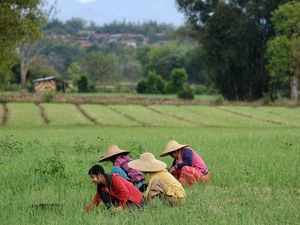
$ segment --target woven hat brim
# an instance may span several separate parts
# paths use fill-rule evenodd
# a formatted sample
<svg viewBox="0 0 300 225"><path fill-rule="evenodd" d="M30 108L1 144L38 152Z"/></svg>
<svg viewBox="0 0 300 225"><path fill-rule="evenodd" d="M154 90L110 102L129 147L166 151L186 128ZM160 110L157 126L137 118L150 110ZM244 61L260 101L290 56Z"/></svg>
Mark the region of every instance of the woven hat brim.
<svg viewBox="0 0 300 225"><path fill-rule="evenodd" d="M168 155L170 153L176 151L180 149L189 146L186 144L179 144L176 148L172 149L164 150L164 151L161 155L160 153L160 157L164 157Z"/></svg>
<svg viewBox="0 0 300 225"><path fill-rule="evenodd" d="M134 160L128 163L128 166L134 169L145 172L155 172L163 170L167 167L166 163L165 163L161 161L157 160L154 162L146 162L139 159L135 160Z"/></svg>
<svg viewBox="0 0 300 225"><path fill-rule="evenodd" d="M111 157L116 156L121 154L125 154L126 155L130 153L131 152L123 150L116 153L107 155L106 155L100 158L98 162L101 162L109 160Z"/></svg>

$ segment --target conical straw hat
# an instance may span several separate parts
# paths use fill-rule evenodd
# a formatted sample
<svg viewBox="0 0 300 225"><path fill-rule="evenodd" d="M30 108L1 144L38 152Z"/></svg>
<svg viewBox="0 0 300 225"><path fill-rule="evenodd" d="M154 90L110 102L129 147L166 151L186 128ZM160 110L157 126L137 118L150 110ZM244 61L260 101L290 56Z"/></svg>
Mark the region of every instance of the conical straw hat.
<svg viewBox="0 0 300 225"><path fill-rule="evenodd" d="M124 150L120 149L117 145L113 144L109 146L104 156L102 156L99 160L99 162L101 162L109 160L109 158L110 158L117 155L121 154L125 154L125 155L129 153L129 151Z"/></svg>
<svg viewBox="0 0 300 225"><path fill-rule="evenodd" d="M175 140L170 140L166 145L164 151L159 155L162 157L166 156L170 153L177 150L182 148L188 146L187 144L180 144Z"/></svg>
<svg viewBox="0 0 300 225"><path fill-rule="evenodd" d="M140 158L136 160L133 160L128 163L128 166L134 169L145 172L155 172L160 171L166 168L167 167L166 163L156 159L155 158L153 154L149 152L144 152L146 153L141 154Z"/></svg>

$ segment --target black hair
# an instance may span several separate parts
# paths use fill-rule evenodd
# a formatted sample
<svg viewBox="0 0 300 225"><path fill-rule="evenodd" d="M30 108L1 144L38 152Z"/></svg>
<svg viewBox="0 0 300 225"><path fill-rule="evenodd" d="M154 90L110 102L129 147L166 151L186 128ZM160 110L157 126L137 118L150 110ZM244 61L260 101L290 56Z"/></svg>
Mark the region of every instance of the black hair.
<svg viewBox="0 0 300 225"><path fill-rule="evenodd" d="M103 167L99 165L95 165L91 167L88 172L88 175L100 175L98 174L102 175L105 175L105 171Z"/></svg>

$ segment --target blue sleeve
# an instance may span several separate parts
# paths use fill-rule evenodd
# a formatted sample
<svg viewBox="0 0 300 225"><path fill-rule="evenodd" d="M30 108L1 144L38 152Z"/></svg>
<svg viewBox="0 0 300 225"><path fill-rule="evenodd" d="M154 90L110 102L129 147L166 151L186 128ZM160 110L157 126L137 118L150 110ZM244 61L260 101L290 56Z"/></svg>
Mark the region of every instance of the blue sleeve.
<svg viewBox="0 0 300 225"><path fill-rule="evenodd" d="M183 162L179 164L176 164L175 167L176 169L180 169L184 166L192 166L192 160L193 162L192 155L193 155L192 150L191 150L187 148L184 148L182 154Z"/></svg>

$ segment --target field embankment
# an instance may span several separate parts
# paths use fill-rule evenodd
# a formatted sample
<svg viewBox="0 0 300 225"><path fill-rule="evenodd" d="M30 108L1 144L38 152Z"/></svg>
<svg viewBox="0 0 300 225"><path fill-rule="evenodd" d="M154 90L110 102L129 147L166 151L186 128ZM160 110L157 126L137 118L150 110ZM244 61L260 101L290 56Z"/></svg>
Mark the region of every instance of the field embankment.
<svg viewBox="0 0 300 225"><path fill-rule="evenodd" d="M226 105L257 106L261 106L265 104L262 100L254 101L253 102L229 101L221 99L217 96L206 96L196 95L194 100L189 100L179 99L174 95L156 95L152 94L148 95L138 94L107 93L83 94L44 94L22 93L0 93L0 102L31 102L44 103L49 102L60 103L64 103L85 104L85 103L109 105L112 104L126 104L149 105ZM268 103L269 105L278 106L282 106L293 107L299 105L287 100L285 101L272 103Z"/></svg>

